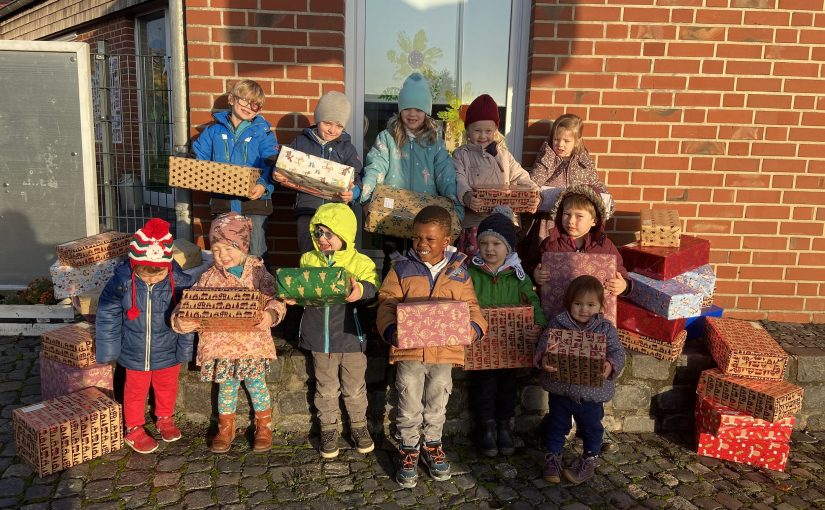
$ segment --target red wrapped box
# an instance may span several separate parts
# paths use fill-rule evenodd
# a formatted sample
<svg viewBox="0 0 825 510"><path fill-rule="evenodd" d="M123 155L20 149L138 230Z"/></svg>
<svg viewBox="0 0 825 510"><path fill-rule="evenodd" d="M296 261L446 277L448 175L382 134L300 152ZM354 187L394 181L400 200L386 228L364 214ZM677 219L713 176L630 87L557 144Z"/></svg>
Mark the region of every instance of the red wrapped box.
<svg viewBox="0 0 825 510"><path fill-rule="evenodd" d="M423 348L441 346L449 346L470 345L474 336L470 322L469 306L465 301L458 301L444 300L442 301L424 301L405 303L398 303L396 312L397 324L397 348L404 349Z"/></svg>
<svg viewBox="0 0 825 510"><path fill-rule="evenodd" d="M94 345L94 325L87 323L80 323L69 325L44 333L41 338L43 355L47 358L57 362L75 367L81 368L96 364Z"/></svg>
<svg viewBox="0 0 825 510"><path fill-rule="evenodd" d="M601 387L604 381L603 372L606 359L606 338L604 334L588 332L557 329L548 329L547 351L551 365L557 368L557 371L549 373L550 379L554 381L596 387Z"/></svg>
<svg viewBox="0 0 825 510"><path fill-rule="evenodd" d="M617 299L617 328L626 330L647 337L666 342L674 342L685 328L686 322L685 318L669 320L645 309L626 299Z"/></svg>
<svg viewBox="0 0 825 510"><path fill-rule="evenodd" d="M535 348L535 342L525 340L525 333L527 329L535 327L533 310L532 306L504 306L500 307L486 307L481 309L483 315L487 321L488 326L486 336L468 346L465 350L465 357L464 370L475 370L532 367Z"/></svg>
<svg viewBox="0 0 825 510"><path fill-rule="evenodd" d="M794 417L789 417L773 422L753 417L745 413L720 404L706 397L697 396L696 411L696 432L711 434L717 437L730 440L743 439L752 439L788 443L796 421Z"/></svg>
<svg viewBox="0 0 825 510"><path fill-rule="evenodd" d="M627 349L643 354L648 355L660 360L675 361L681 353L684 347L687 336L687 332L683 330L673 341L663 341L622 329L618 329L618 336L623 346Z"/></svg>
<svg viewBox="0 0 825 510"><path fill-rule="evenodd" d="M541 199L540 195L540 191L538 187L527 187L509 186L505 185L500 187L480 187L473 190L475 197L481 201L481 207L476 210L478 212L489 212L497 205L504 205L509 206L515 213L535 213Z"/></svg>
<svg viewBox="0 0 825 510"><path fill-rule="evenodd" d="M698 385L697 394L736 410L744 412L756 418L773 422L792 416L801 411L804 389L786 381L763 381L723 374L719 369L710 369L702 372Z"/></svg>
<svg viewBox="0 0 825 510"><path fill-rule="evenodd" d="M735 462L778 471L784 471L789 456L789 445L786 443L748 438L732 439L717 437L711 434L699 433L698 438L697 453L701 455Z"/></svg>
<svg viewBox="0 0 825 510"><path fill-rule="evenodd" d="M111 231L56 245L56 254L60 264L73 267L79 267L125 255L127 254L132 235L118 232Z"/></svg>
<svg viewBox="0 0 825 510"><path fill-rule="evenodd" d="M195 288L184 290L179 309L179 317L187 319L199 319L201 323L199 330L220 331L239 331L252 330L263 319L264 299L260 291L244 288Z"/></svg>
<svg viewBox="0 0 825 510"><path fill-rule="evenodd" d="M637 243L631 243L619 248L625 268L630 271L658 280L667 280L708 263L709 259L710 245L709 241L691 236L681 235L679 247L644 247Z"/></svg>
<svg viewBox="0 0 825 510"><path fill-rule="evenodd" d="M113 386L112 367L108 364L95 364L80 368L71 366L49 359L41 352L40 362L41 396L45 400L75 392L88 387L95 387L110 395L113 395Z"/></svg>
<svg viewBox="0 0 825 510"><path fill-rule="evenodd" d="M726 374L760 379L783 380L788 359L788 355L770 335L766 330L748 321L724 318L706 317L706 339L712 355L721 370Z"/></svg>
<svg viewBox="0 0 825 510"><path fill-rule="evenodd" d="M576 277L587 274L595 277L602 282L615 277L616 271L616 255L606 254L578 253L565 252L547 252L542 255L542 267L551 268L553 272L549 282L541 287L541 302L542 308L548 320L564 311L564 295L568 286ZM616 325L616 296L606 293L604 316Z"/></svg>

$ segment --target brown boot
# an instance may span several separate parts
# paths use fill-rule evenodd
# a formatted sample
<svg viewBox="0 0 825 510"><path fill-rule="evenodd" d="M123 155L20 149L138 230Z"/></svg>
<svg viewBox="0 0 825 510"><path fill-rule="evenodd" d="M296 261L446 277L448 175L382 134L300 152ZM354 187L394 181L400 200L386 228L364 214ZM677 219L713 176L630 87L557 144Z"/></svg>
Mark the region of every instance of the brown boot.
<svg viewBox="0 0 825 510"><path fill-rule="evenodd" d="M271 414L271 408L270 408L260 412L255 412L255 433L253 447L253 451L257 453L266 452L270 450L272 445Z"/></svg>
<svg viewBox="0 0 825 510"><path fill-rule="evenodd" d="M235 436L235 422L236 416L234 412L230 414L219 414L218 419L218 433L213 437L210 449L213 453L225 453L229 451L231 447L231 444Z"/></svg>

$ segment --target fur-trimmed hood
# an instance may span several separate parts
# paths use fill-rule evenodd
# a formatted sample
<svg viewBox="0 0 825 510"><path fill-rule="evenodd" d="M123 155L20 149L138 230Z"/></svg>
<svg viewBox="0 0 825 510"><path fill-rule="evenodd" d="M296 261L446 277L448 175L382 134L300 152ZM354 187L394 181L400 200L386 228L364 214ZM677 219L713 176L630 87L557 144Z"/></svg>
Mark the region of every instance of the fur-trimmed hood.
<svg viewBox="0 0 825 510"><path fill-rule="evenodd" d="M574 195L582 195L588 199L594 205L596 212L596 222L595 226L591 228L590 235L593 239L603 237L606 222L609 217L609 213L599 192L590 185L586 184L581 184L567 187L559 196L550 212L550 216L553 220L556 228L549 234L552 236L558 236L565 232L565 230L562 225L562 204L567 197Z"/></svg>

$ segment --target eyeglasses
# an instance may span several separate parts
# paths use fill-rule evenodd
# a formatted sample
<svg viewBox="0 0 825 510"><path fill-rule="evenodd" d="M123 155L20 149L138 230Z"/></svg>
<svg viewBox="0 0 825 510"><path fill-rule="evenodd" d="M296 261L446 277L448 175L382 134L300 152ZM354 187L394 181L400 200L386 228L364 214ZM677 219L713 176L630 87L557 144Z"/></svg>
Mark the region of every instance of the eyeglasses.
<svg viewBox="0 0 825 510"><path fill-rule="evenodd" d="M236 100L239 105L243 107L247 108L254 112L258 112L262 107L262 103L258 102L250 101L233 94L233 96Z"/></svg>
<svg viewBox="0 0 825 510"><path fill-rule="evenodd" d="M315 229L313 233L315 238L319 238L323 237L328 241L332 239L335 235L332 231L325 230L319 227Z"/></svg>

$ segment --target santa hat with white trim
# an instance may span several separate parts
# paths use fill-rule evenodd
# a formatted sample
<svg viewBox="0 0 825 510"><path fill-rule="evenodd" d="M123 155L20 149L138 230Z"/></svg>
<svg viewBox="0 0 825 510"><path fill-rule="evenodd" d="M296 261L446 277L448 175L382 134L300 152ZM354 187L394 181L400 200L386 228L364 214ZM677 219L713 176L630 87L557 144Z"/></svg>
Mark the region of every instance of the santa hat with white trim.
<svg viewBox="0 0 825 510"><path fill-rule="evenodd" d="M173 237L169 231L169 223L161 219L153 218L146 222L143 228L136 231L129 245L129 250L128 254L132 270L132 305L127 314L128 320L134 320L139 316L140 311L137 305L134 269L137 265L167 268L174 300L174 282L172 266L173 256Z"/></svg>

